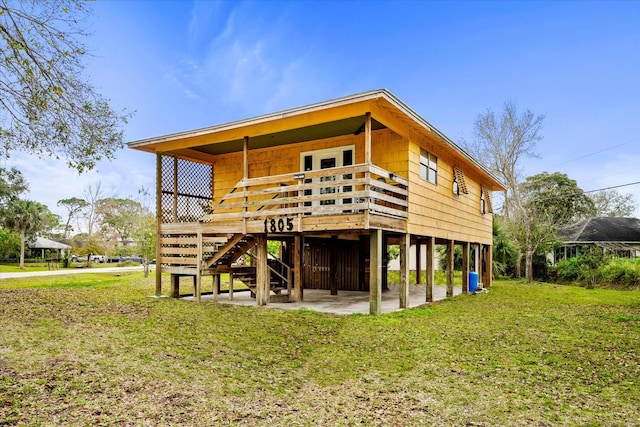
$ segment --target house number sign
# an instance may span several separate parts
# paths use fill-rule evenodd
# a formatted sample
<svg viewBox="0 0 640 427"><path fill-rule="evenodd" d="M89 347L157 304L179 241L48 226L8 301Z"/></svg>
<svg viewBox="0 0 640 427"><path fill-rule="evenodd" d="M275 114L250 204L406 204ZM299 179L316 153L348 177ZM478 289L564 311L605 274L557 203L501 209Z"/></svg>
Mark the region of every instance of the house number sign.
<svg viewBox="0 0 640 427"><path fill-rule="evenodd" d="M265 233L289 232L293 230L294 227L293 218L281 217L279 218L268 218L264 220L264 229Z"/></svg>

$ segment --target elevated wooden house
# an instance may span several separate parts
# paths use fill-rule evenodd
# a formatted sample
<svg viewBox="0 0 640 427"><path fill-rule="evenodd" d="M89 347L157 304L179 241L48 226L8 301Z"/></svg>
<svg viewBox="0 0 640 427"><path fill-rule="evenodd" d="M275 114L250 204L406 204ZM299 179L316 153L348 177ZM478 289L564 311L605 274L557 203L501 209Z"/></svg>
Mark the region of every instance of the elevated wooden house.
<svg viewBox="0 0 640 427"><path fill-rule="evenodd" d="M385 278L386 244L400 244L401 278L399 307L407 307L409 271L407 259L410 250L427 250L426 265L417 267L427 271L427 302L432 298L434 244L447 244L447 292L453 294L453 245L463 245L463 292L467 289L468 271L473 267L486 287L491 284L492 191L504 190L503 185L478 162L387 90L377 90L216 126L130 142L129 147L157 155L157 250L156 291L161 294L161 272L171 273L172 293L179 296L180 277L193 276L196 296L199 301L204 276L213 276L214 290L222 272L244 281L256 296L258 306L273 300L303 300L303 289L324 289L339 296L339 290L358 290L370 292L370 313L378 313ZM268 240L281 241L278 257L267 253ZM471 247L476 256L470 260Z"/></svg>

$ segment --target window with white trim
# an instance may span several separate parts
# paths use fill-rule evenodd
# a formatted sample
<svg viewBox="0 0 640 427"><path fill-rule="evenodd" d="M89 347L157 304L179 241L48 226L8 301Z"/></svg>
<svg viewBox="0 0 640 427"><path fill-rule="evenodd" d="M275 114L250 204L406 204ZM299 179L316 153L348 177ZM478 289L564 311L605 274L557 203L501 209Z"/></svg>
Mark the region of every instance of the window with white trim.
<svg viewBox="0 0 640 427"><path fill-rule="evenodd" d="M437 157L425 150L421 148L420 157L420 177L424 180L432 183L437 185L437 173L438 169L437 162Z"/></svg>

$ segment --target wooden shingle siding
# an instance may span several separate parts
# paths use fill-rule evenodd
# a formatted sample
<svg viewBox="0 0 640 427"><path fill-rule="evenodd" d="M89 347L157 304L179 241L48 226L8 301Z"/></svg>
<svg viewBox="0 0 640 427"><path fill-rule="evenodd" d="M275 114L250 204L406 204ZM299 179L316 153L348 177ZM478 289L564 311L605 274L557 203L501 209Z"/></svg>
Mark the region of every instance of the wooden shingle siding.
<svg viewBox="0 0 640 427"><path fill-rule="evenodd" d="M437 149L435 145L423 140L421 145L414 143L409 143L409 212L408 231L413 234L433 236L437 238L492 244L492 220L491 215L482 215L479 209L481 184L473 179L471 174L465 176L465 181L468 194L452 195L452 183L454 171L450 158L444 151ZM429 150L438 157L438 184L435 185L424 180L419 175L421 147Z"/></svg>

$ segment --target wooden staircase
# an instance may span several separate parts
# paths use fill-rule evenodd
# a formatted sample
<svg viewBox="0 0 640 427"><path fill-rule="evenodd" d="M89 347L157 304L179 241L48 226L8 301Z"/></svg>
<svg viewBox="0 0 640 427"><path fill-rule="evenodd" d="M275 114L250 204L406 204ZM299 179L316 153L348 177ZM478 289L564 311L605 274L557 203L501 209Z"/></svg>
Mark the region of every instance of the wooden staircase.
<svg viewBox="0 0 640 427"><path fill-rule="evenodd" d="M233 280L240 280L246 287L250 289L252 298L255 298L257 290L256 271L256 267L246 266L232 266L231 271L233 274ZM289 302L290 298L290 290L280 277L270 268L270 289L269 302Z"/></svg>
<svg viewBox="0 0 640 427"><path fill-rule="evenodd" d="M230 274L234 280L241 280L250 290L254 298L256 294L257 280L255 251L256 239L252 234L191 233L184 226L174 233L161 235L161 253L160 260L163 270L177 276L202 276L226 273ZM291 268L277 258L269 255L267 261L267 265L269 273L269 302L288 302L292 293ZM248 257L250 263L245 262Z"/></svg>

